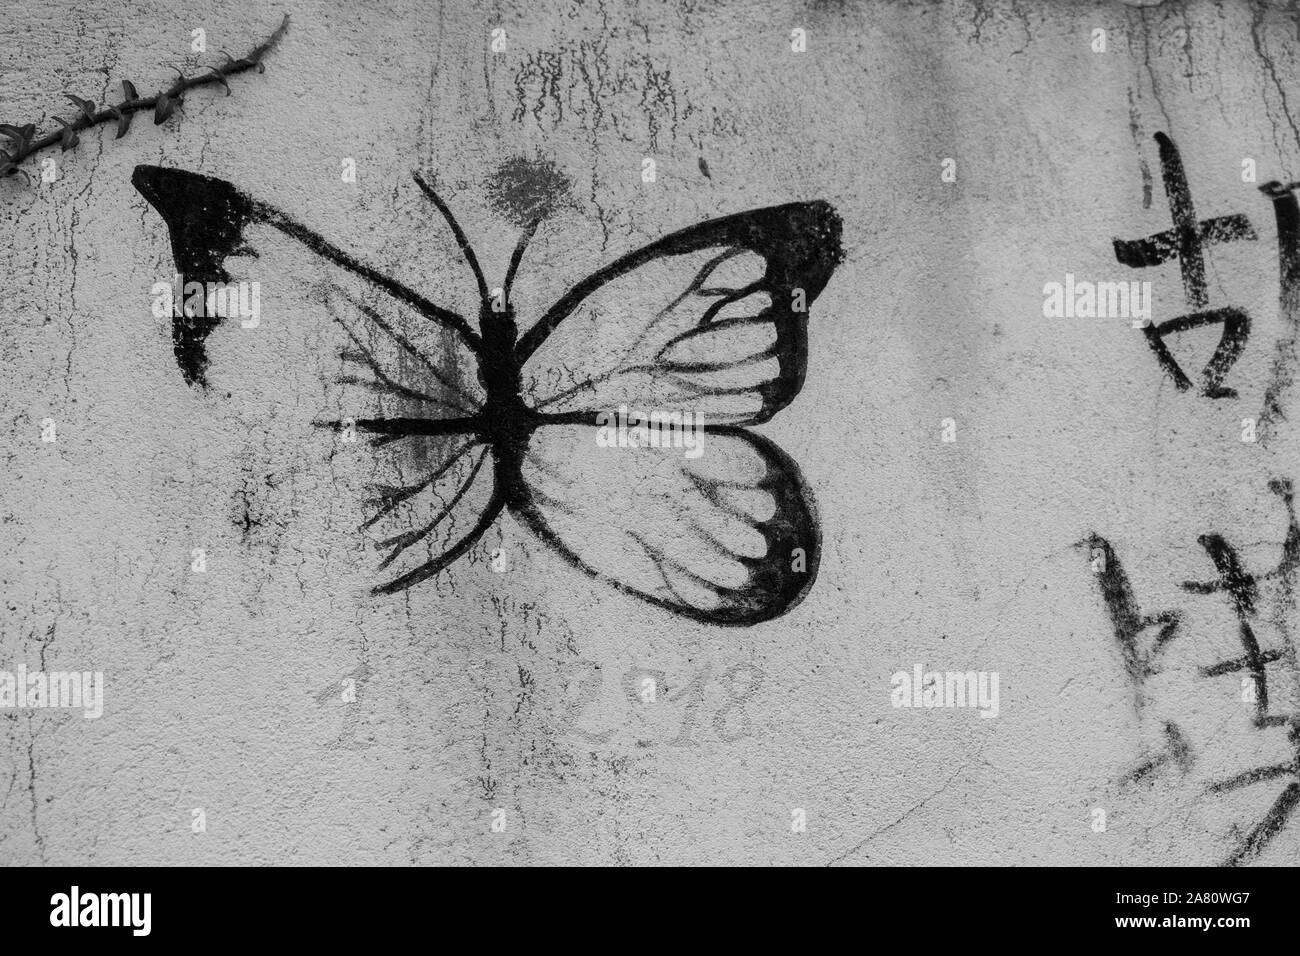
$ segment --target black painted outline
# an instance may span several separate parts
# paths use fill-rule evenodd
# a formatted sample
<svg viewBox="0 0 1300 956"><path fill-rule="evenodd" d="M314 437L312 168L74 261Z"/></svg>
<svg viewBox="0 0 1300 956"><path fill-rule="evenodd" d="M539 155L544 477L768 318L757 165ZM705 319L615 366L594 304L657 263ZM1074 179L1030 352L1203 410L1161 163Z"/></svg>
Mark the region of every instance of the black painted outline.
<svg viewBox="0 0 1300 956"><path fill-rule="evenodd" d="M787 204L728 216L680 230L613 262L570 290L520 339L508 292L538 220L530 222L512 255L505 282L504 304L491 302L486 281L470 243L447 206L417 173L416 182L449 224L480 293L480 334L465 320L361 262L279 210L245 196L228 182L180 170L140 165L131 180L167 223L177 267L184 281L229 282L223 260L232 255L257 254L242 241L245 227L254 221L269 225L340 267L378 287L459 337L477 358L486 400L473 414L439 419L394 418L357 420L354 425L380 443L414 435L460 435L472 438L446 466L480 443L492 451L493 494L476 524L438 557L373 591L389 595L432 577L465 554L506 508L573 566L620 591L680 615L717 626L746 626L782 615L798 604L814 583L820 560L820 526L811 494L796 463L768 439L736 426L765 422L791 402L802 386L807 372L807 311L842 259L840 220L830 205L821 201ZM735 320L712 321L724 305L759 291L770 294L771 304L750 321L775 325L777 343L760 357L778 359L778 375L754 389L698 388L699 396L758 391L762 408L742 423L705 426L705 432L745 442L759 454L768 470L757 486L774 494L777 509L766 521L749 520L769 546L763 558L727 555L748 569L749 577L743 588L722 588L700 579L725 603L714 609L697 608L681 598L676 604L632 587L587 564L550 528L521 469L533 433L546 425L595 424L590 411L549 414L525 403L521 391L522 366L588 296L615 279L653 261L716 247L726 250L697 275L687 291L720 299L700 318L697 329L722 327ZM172 327L176 358L187 383L206 387L206 340L219 318L176 316ZM743 289L702 289L711 269L730 255L748 251L764 257L764 278ZM482 458L435 523L382 543L393 548L384 565L443 519L476 478ZM737 363L673 364L664 353L683 337L678 336L645 367L669 374L726 369ZM353 336L358 351L343 356L378 372L381 388L395 388ZM781 573L796 548L803 548L808 567L801 574ZM691 478L716 507L726 506L718 488ZM803 290L804 310L794 311L794 290ZM646 551L663 571L667 557ZM389 499L414 492L409 488L390 490ZM339 430L343 422L321 423Z"/></svg>
<svg viewBox="0 0 1300 956"><path fill-rule="evenodd" d="M1243 350L1250 330L1250 321L1246 312L1233 308L1205 310L1208 300L1205 273L1204 249L1206 245L1242 240L1256 240L1257 236L1247 217L1235 214L1198 221L1179 151L1171 139L1161 131L1155 134L1161 159L1163 180L1173 222L1172 229L1138 240L1112 240L1118 262L1133 268L1150 268L1178 258L1186 302L1196 311L1161 323L1149 323L1143 329L1149 344L1162 368L1172 378L1179 391L1188 390L1192 384L1164 343L1167 335L1209 324L1222 323L1224 328L1214 353L1202 371L1203 394L1211 398L1236 398L1235 390L1223 386L1222 381Z"/></svg>

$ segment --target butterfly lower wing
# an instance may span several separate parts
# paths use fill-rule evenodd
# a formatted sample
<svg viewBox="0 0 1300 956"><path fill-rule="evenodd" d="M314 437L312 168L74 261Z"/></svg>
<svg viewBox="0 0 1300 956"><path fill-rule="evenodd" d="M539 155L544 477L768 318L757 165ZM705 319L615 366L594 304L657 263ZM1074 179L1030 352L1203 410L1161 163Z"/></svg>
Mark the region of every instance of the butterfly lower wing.
<svg viewBox="0 0 1300 956"><path fill-rule="evenodd" d="M717 427L704 433L697 458L688 448L598 446L595 429L579 425L545 425L534 432L522 464L523 491L510 506L518 519L575 567L618 590L688 618L719 626L748 626L782 615L799 603L815 581L820 555L819 527L812 499L795 462L766 438L738 428Z"/></svg>
<svg viewBox="0 0 1300 956"><path fill-rule="evenodd" d="M561 421L590 420L590 414L631 402L650 408L695 411L712 423L738 425L765 422L791 402L801 388L806 374L808 308L821 292L842 257L840 219L829 204L819 201L766 208L713 220L670 235L621 258L579 284L557 302L521 339L516 353L523 365L524 397L537 411Z"/></svg>
<svg viewBox="0 0 1300 956"><path fill-rule="evenodd" d="M503 497L496 492L491 448L470 436L451 443L414 439L400 454L406 465L374 470L385 478L366 482L362 508L365 517L359 528L378 557L379 584L373 586L374 593L391 594L408 589L441 572L469 552L496 519L504 505ZM418 466L410 466L411 455L427 456ZM388 475L400 476L394 483Z"/></svg>
<svg viewBox="0 0 1300 956"><path fill-rule="evenodd" d="M476 373L476 338L460 318L437 308L384 274L365 265L283 213L244 195L227 182L178 170L138 166L133 181L167 224L176 270L185 282L220 283L231 289L258 289L257 321L234 315L182 315L173 318L176 356L186 381L197 386L219 420L247 430L249 445L268 481L291 475L300 496L313 501L325 525L339 524L335 511L362 534L381 593L412 587L453 562L471 548L502 507L495 490L491 450L477 435L473 419L484 401Z"/></svg>

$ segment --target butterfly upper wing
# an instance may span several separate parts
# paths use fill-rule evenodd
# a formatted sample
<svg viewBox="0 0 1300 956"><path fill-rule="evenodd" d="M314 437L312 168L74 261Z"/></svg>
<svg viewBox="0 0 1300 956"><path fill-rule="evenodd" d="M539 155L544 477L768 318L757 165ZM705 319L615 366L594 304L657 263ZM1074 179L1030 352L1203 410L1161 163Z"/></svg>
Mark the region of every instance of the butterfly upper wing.
<svg viewBox="0 0 1300 956"><path fill-rule="evenodd" d="M841 259L841 221L828 202L816 201L772 207L720 218L672 234L620 258L582 282L556 302L520 340L517 353L523 367L525 399L538 411L578 422L630 399L658 409L695 409L713 424L754 424L766 421L791 402L802 386L806 372L808 311Z"/></svg>
<svg viewBox="0 0 1300 956"><path fill-rule="evenodd" d="M180 170L141 166L132 181L167 223L176 268L185 282L258 283L261 313L256 328L244 328L239 319L200 315L175 317L172 340L183 375L250 430L261 430L275 462L292 463L305 458L328 462L328 482L312 469L320 486L319 511L331 512L347 501L345 519L359 528L376 552L382 592L399 590L435 574L470 548L503 506L495 490L490 449L477 437L470 420L484 400L476 375L478 338L460 316L432 304L399 282L357 260L284 213L245 195L228 182Z"/></svg>
<svg viewBox="0 0 1300 956"><path fill-rule="evenodd" d="M839 217L824 201L768 208L719 219L671 235L622 258L572 289L519 342L526 399L550 421L534 431L522 466L523 493L513 513L576 567L618 589L692 619L723 626L749 625L780 616L799 602L815 581L820 555L820 532L812 499L795 462L769 440L734 426L765 422L792 401L804 382L807 353L807 312L841 258ZM701 415L706 426L700 455L689 458L684 448L612 447L597 442L596 414L620 411Z"/></svg>
<svg viewBox="0 0 1300 956"><path fill-rule="evenodd" d="M244 233L251 224L265 224L302 243L348 273L384 291L398 302L416 309L433 322L458 336L463 346L477 353L479 340L462 316L437 306L400 283L357 260L279 210L248 197L226 181L176 169L138 165L132 175L132 183L162 216L168 227L176 266L186 281L230 282L224 260L250 251ZM177 358L187 382L202 384L207 361L203 342L220 321L211 317L183 317L175 322L174 337Z"/></svg>

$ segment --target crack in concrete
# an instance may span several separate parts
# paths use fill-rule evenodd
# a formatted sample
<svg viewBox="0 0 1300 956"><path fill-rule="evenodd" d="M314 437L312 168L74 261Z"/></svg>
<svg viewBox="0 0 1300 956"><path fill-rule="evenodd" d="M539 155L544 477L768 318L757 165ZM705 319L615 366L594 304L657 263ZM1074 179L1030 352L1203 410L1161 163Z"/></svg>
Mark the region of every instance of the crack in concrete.
<svg viewBox="0 0 1300 956"><path fill-rule="evenodd" d="M1266 39L1263 34L1263 8L1252 5L1251 12L1251 39L1257 56L1263 64L1277 91L1283 115L1298 147L1300 147L1300 131L1292 118L1285 89L1278 76L1275 63L1266 48ZM1278 126L1265 96L1264 100L1265 112L1273 129L1274 143L1287 174L1285 178L1291 179L1290 168L1285 161L1285 154L1277 138Z"/></svg>
<svg viewBox="0 0 1300 956"><path fill-rule="evenodd" d="M966 769L978 754L967 758L955 772L939 787L906 811L900 816L888 824L874 831L848 850L833 858L824 865L830 867L855 854L876 838L898 826L929 804L933 800L944 793Z"/></svg>

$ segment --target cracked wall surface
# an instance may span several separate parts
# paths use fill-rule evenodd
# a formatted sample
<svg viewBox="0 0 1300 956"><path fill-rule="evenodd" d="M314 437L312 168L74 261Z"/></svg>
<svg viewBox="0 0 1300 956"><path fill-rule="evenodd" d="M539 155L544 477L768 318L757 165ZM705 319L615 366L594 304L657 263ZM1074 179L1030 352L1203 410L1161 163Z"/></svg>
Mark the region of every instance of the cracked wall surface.
<svg viewBox="0 0 1300 956"><path fill-rule="evenodd" d="M0 705L0 864L1111 864L1294 863L1297 681L1289 482L1300 474L1294 371L1299 298L1288 281L1286 195L1300 173L1300 11L1291 3L817 2L303 2L282 8L246 0L14 2L0 30L0 121L17 125L76 115L65 92L105 103L128 77L145 93L260 42L288 12L292 26L257 71L188 93L182 113L158 126L144 113L120 140L107 125L33 156L0 184L0 432L0 670L103 672L103 713ZM494 285L526 225L542 218L511 292L522 322L605 263L677 229L758 207L823 199L842 219L844 258L809 312L807 378L794 403L758 428L798 462L821 517L820 572L808 596L781 618L744 628L717 628L650 606L578 572L507 514L447 571L397 595L374 595L375 557L356 538L361 472L310 425L339 370L322 295L300 250L266 250L262 328L223 325L206 343L215 378L207 390L185 382L150 289L176 272L166 224L130 180L138 165L182 168L230 182L448 309L476 317L479 298L456 241L411 178L419 170L454 210ZM1189 382L1182 388L1145 329L1123 317L1045 316L1045 285L1150 282L1151 323L1231 307L1249 317L1239 342L1218 319L1159 339ZM1187 231L1145 266L1121 263L1115 247L1176 228L1160 133L1177 149L1196 222L1244 216L1253 235L1203 232L1203 303L1189 293ZM997 673L999 711L896 706L894 674L923 670ZM655 521L653 503L596 482L577 491L617 522ZM626 308L647 309L664 281L646 276ZM472 385L475 371L435 347L442 371Z"/></svg>

